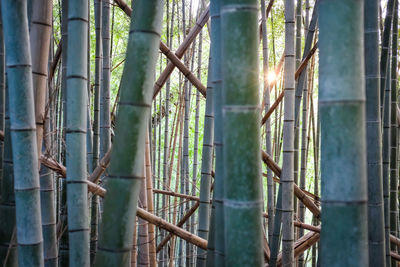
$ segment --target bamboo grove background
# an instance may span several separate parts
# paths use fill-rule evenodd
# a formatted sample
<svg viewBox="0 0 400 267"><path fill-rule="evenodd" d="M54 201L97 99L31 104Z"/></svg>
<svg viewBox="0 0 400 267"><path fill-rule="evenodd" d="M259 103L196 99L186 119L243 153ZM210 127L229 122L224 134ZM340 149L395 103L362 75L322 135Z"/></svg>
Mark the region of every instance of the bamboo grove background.
<svg viewBox="0 0 400 267"><path fill-rule="evenodd" d="M400 116L398 88L398 0L133 0L0 0L0 263L4 266L325 266L397 266L399 259L399 134Z"/></svg>

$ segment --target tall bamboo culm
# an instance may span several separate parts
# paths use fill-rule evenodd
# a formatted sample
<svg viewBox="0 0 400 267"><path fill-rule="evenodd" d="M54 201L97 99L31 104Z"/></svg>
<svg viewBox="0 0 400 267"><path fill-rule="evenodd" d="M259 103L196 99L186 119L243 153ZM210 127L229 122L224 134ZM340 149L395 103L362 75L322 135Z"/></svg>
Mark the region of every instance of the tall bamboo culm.
<svg viewBox="0 0 400 267"><path fill-rule="evenodd" d="M214 122L213 99L213 88L211 82L212 68L210 63L211 59L209 61L207 84L207 93L204 123L203 141L201 170L200 193L200 201L198 215L199 220L198 231L198 236L207 240L209 231L211 208L210 197L211 177L211 173L213 165L213 152L214 130ZM200 267L204 267L206 263L206 251L200 248L197 248L197 257L196 266Z"/></svg>
<svg viewBox="0 0 400 267"><path fill-rule="evenodd" d="M69 0L68 5L68 33L67 68L66 78L67 88L66 105L67 103L66 140L67 195L69 250L69 262L83 267L90 265L89 250L89 231L87 191L86 137L87 121L87 55L88 5L87 0L83 1L77 0Z"/></svg>
<svg viewBox="0 0 400 267"><path fill-rule="evenodd" d="M258 77L258 49L259 44L258 29L258 0L241 1L237 6L237 1L223 0L221 7L221 57L223 104L223 144L224 184L225 250L226 254L225 261L227 266L262 266L264 262L263 258L262 227L261 215L263 202L262 197L261 185L260 121Z"/></svg>
<svg viewBox="0 0 400 267"><path fill-rule="evenodd" d="M365 101L363 17L364 6L362 1L336 0L338 1L321 1L319 7L319 24L320 28L319 41L320 52L319 89L319 106L321 117L321 165L322 191L322 218L320 262L323 266L368 266L368 235L366 222L367 218L367 194L365 108ZM340 21L349 21L349 27L341 27ZM342 42L341 38L346 38L346 43Z"/></svg>
<svg viewBox="0 0 400 267"><path fill-rule="evenodd" d="M102 0L96 0L94 5L95 11L95 29L96 37L95 60L95 76L94 80L93 115L93 154L92 162L93 169L98 165L100 153L100 99L101 81L102 59ZM97 250L98 232L99 201L99 197L93 194L91 201L91 226L90 249L90 253L91 263L93 264L95 256Z"/></svg>
<svg viewBox="0 0 400 267"><path fill-rule="evenodd" d="M294 262L293 244L294 240L293 215L293 202L294 196L293 192L294 176L294 135L295 115L294 111L295 85L295 34L295 27L294 4L294 0L285 0L285 52L284 75L284 96L284 112L283 135L283 163L281 179L282 193L282 262L284 266L293 266Z"/></svg>
<svg viewBox="0 0 400 267"><path fill-rule="evenodd" d="M3 26L1 18L1 11L0 13L0 89L1 89L0 93L3 101L2 111L4 115L3 127L4 133L2 164L2 178L0 181L0 217L3 218L0 222L0 264L10 267L18 266L17 259L17 248L15 242L15 210L14 178L13 171L13 165L11 141L10 128L10 123L8 99L6 92L6 74L5 57L3 33ZM0 2L0 12L1 10L1 0Z"/></svg>
<svg viewBox="0 0 400 267"><path fill-rule="evenodd" d="M214 238L209 238L209 242L213 241L214 253L213 257L207 258L207 265L211 264L212 265L220 266L225 264L225 248L224 237L225 233L224 218L224 209L223 204L225 184L224 183L224 175L223 146L222 108L222 97L221 62L222 58L221 53L221 18L220 14L221 10L222 0L212 0L210 4L211 30L211 53L212 57L211 62L211 72L212 70L211 79L213 90L214 124L214 136L215 158L215 173L213 203L216 211L211 213L211 223L214 223L210 229L213 233L209 232Z"/></svg>
<svg viewBox="0 0 400 267"><path fill-rule="evenodd" d="M382 176L382 136L381 129L382 129L380 109L380 81L379 77L380 73L379 64L379 46L378 9L379 1L375 0L366 0L364 7L364 48L365 70L366 110L367 152L368 174L368 220L369 262L370 266L385 266L386 262L385 257L385 243L384 220L383 193Z"/></svg>
<svg viewBox="0 0 400 267"><path fill-rule="evenodd" d="M134 2L127 51L127 56L121 82L121 94L119 102L119 109L116 122L115 140L113 146L106 187L107 195L104 201L104 211L100 229L98 250L95 261L95 266L129 266L133 241L133 228L140 187L143 178L144 156L144 147L150 112L156 62L159 43L163 9L163 0L139 0ZM125 127L129 124L133 127Z"/></svg>
<svg viewBox="0 0 400 267"><path fill-rule="evenodd" d="M50 43L50 38L52 27L52 11L53 5L52 0L36 0L32 2L32 18L30 34L30 40L32 60L32 69L33 87L35 98L35 111L36 131L38 155L40 157L42 151L45 151L50 142L44 142L44 139L49 140L45 126L45 110L46 106L47 84L48 62ZM46 266L57 266L58 250L56 232L56 216L54 206L54 183L52 171L41 165L40 170L40 187L41 205L42 227L44 243L44 260Z"/></svg>
<svg viewBox="0 0 400 267"><path fill-rule="evenodd" d="M397 106L397 98L398 94L397 85L397 58L398 50L397 52L398 44L398 0L394 0L393 18L392 27L392 44L390 80L386 81L391 83L390 123L390 197L390 231L391 235L397 236L398 232L398 225L399 221L398 214L398 179L399 175L398 171L398 129ZM391 251L397 252L397 246L393 243L391 243ZM396 266L397 264L393 259L392 266Z"/></svg>
<svg viewBox="0 0 400 267"><path fill-rule="evenodd" d="M6 57L9 107L10 115L10 126L13 161L15 201L16 207L16 238L18 241L18 266L44 266L43 253L43 242L41 222L38 160L34 111L34 100L32 79L31 58L28 27L27 5L27 1L20 0L16 1L6 0L2 0L2 17L4 29L4 34Z"/></svg>

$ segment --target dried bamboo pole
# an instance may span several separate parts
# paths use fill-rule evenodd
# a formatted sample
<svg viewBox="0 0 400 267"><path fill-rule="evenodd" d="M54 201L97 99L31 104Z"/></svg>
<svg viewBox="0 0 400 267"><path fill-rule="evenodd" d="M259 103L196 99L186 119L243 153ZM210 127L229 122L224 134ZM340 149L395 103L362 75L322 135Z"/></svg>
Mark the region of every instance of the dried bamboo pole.
<svg viewBox="0 0 400 267"><path fill-rule="evenodd" d="M196 202L181 219L176 225L176 226L181 227L185 224L188 219L190 218L197 209L199 206L199 202ZM156 251L159 252L172 237L173 236L170 232L162 241L161 240L157 246Z"/></svg>
<svg viewBox="0 0 400 267"><path fill-rule="evenodd" d="M165 195L187 199L195 201L199 201L199 197L198 197L191 195L177 193L173 191L162 190L158 189L153 189L152 191L155 193L157 193Z"/></svg>
<svg viewBox="0 0 400 267"><path fill-rule="evenodd" d="M295 74L295 78L298 79L298 78L301 74L309 62L309 61L315 53L318 47L318 43L316 43L304 59L300 65L300 67L296 70ZM278 106L282 100L284 96L284 91L282 91L279 96L275 99L275 102L271 105L270 109L266 112L261 121L261 126L265 123L275 110ZM275 82L274 84L269 87L271 88L277 83Z"/></svg>

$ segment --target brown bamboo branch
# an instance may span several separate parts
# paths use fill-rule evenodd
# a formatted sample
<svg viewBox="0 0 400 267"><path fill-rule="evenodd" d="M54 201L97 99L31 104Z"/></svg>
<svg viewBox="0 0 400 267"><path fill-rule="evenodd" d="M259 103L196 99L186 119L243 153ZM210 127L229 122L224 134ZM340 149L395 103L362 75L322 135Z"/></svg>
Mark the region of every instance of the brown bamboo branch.
<svg viewBox="0 0 400 267"><path fill-rule="evenodd" d="M109 164L110 162L111 150L110 148L107 152L99 162L97 166L89 177L88 180L94 183L97 183L100 177L105 171Z"/></svg>
<svg viewBox="0 0 400 267"><path fill-rule="evenodd" d="M310 232L308 233L297 240L294 245L294 256L295 258L302 254L305 251L319 241L320 237L320 234L316 232ZM282 256L281 252L278 256L277 265L281 267L282 261Z"/></svg>
<svg viewBox="0 0 400 267"><path fill-rule="evenodd" d="M171 71L172 73L173 68L177 67L184 75L199 91L203 96L206 96L206 88L201 82L185 65L180 59L183 55L187 48L179 54L179 47L175 54L171 52L170 48L160 40L160 51L172 62L168 64L166 70L171 63L172 65L173 67ZM188 35L189 36L191 34L195 36L191 36L190 39L187 37L181 45L182 46L185 42L187 40L191 40L188 47L200 31L204 25L208 20L209 15L209 11L208 6L200 17L198 22L196 22L196 25ZM132 10L123 0L114 0L117 5L123 10L126 15L131 16ZM155 93L153 99L164 84L171 73L169 73L165 80L161 83L159 83L160 77L155 86ZM158 90L157 85L160 85L160 88ZM192 33L194 28L196 30Z"/></svg>
<svg viewBox="0 0 400 267"><path fill-rule="evenodd" d="M207 241L187 231L160 218L138 207L137 210L137 216L161 228L162 228L179 237L194 245L203 249L207 249Z"/></svg>
<svg viewBox="0 0 400 267"><path fill-rule="evenodd" d="M153 189L153 192L156 193L162 194L166 195L171 196L182 198L183 198L195 201L199 201L199 197L183 194L178 193L171 191L157 189Z"/></svg>
<svg viewBox="0 0 400 267"><path fill-rule="evenodd" d="M203 12L199 17L194 26L191 30L186 36L186 37L176 51L175 56L180 60L183 56L186 51L192 43L203 27L209 18L209 5ZM155 98L165 83L168 79L175 67L174 63L169 62L167 66L159 77L154 86L154 90L153 99Z"/></svg>
<svg viewBox="0 0 400 267"><path fill-rule="evenodd" d="M62 40L60 40L59 44L56 51L52 62L49 68L48 84L49 83L51 83L54 76L55 71L58 63L60 59L62 50Z"/></svg>
<svg viewBox="0 0 400 267"><path fill-rule="evenodd" d="M320 210L310 198L295 184L294 185L294 193L299 200L313 213L316 218L320 219ZM281 169L274 161L266 152L262 150L261 153L263 162L279 177L280 177L281 173Z"/></svg>
<svg viewBox="0 0 400 267"><path fill-rule="evenodd" d="M309 61L315 53L318 47L318 42L317 42L310 51L307 56L301 63L295 74L295 79L297 79L300 75L301 73L307 65ZM266 112L261 121L261 125L262 127L275 110L282 100L284 96L284 91L282 91L275 101L271 106L269 110ZM271 85L271 88L275 85L276 81L275 81L273 85Z"/></svg>
<svg viewBox="0 0 400 267"><path fill-rule="evenodd" d="M181 227L184 225L184 224L192 215L197 209L199 206L199 202L196 202L192 207L182 218L177 224L176 226ZM173 236L170 232L158 245L156 250L157 254L172 237Z"/></svg>

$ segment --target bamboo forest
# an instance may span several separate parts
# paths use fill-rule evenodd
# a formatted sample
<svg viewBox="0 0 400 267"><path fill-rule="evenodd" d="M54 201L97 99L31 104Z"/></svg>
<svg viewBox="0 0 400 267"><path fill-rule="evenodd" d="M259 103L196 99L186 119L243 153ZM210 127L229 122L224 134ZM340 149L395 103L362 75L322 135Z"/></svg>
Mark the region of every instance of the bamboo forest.
<svg viewBox="0 0 400 267"><path fill-rule="evenodd" d="M385 267L400 266L400 159L399 25L399 0L0 0L0 267L45 267L211 266L307 267L326 266Z"/></svg>

